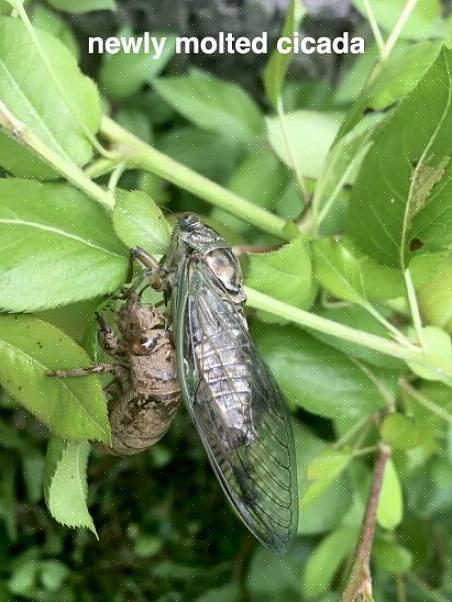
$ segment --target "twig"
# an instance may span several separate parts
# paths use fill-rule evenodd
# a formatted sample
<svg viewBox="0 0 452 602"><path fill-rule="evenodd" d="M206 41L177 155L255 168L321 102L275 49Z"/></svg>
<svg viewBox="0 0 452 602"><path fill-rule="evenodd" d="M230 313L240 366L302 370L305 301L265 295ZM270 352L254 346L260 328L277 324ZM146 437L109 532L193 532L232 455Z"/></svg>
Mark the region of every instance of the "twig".
<svg viewBox="0 0 452 602"><path fill-rule="evenodd" d="M341 596L341 602L354 602L358 596L366 597L370 597L372 593L372 583L370 569L370 560L375 530L378 502L382 486L385 466L390 456L390 449L386 446L382 445L375 464L373 479L365 514L360 534L353 564L349 579L344 591Z"/></svg>
<svg viewBox="0 0 452 602"><path fill-rule="evenodd" d="M101 122L101 135L111 142L127 163L129 168L137 168L146 170L216 206L227 211L254 226L284 240L291 240L299 235L300 231L294 223L281 218L201 175L147 144L122 127L107 116L103 116Z"/></svg>
<svg viewBox="0 0 452 602"><path fill-rule="evenodd" d="M397 598L397 602L408 602L407 596L406 595L406 591L405 584L401 575L397 574L395 577L396 589Z"/></svg>
<svg viewBox="0 0 452 602"><path fill-rule="evenodd" d="M368 78L366 85L370 84L378 74L386 61L387 61L394 48L407 21L417 4L418 0L407 0L395 24L382 49L381 49L379 58Z"/></svg>
<svg viewBox="0 0 452 602"><path fill-rule="evenodd" d="M67 160L41 141L28 126L16 118L4 103L0 99L0 129L19 144L31 150L70 182L89 196L100 203L108 209L112 209L114 202L112 195L105 191L87 177L85 173L74 163Z"/></svg>
<svg viewBox="0 0 452 602"><path fill-rule="evenodd" d="M397 21L393 29L387 39L382 50L382 62L388 58L396 44L405 25L410 16L417 4L418 0L407 0L404 7L401 12Z"/></svg>

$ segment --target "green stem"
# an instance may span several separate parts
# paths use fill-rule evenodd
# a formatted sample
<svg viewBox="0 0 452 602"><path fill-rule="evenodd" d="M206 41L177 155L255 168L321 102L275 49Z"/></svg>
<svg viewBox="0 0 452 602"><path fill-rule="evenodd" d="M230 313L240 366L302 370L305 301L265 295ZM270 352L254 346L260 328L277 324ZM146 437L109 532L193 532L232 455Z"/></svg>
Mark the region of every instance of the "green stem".
<svg viewBox="0 0 452 602"><path fill-rule="evenodd" d="M284 303L248 287L245 287L248 306L279 316L306 327L380 352L406 361L421 361L424 357L423 351L419 348L414 346L405 346L389 340L333 321Z"/></svg>
<svg viewBox="0 0 452 602"><path fill-rule="evenodd" d="M407 0L397 20L393 29L388 37L382 50L382 61L385 61L390 55L397 42L404 27L406 23L416 6L419 0Z"/></svg>
<svg viewBox="0 0 452 602"><path fill-rule="evenodd" d="M382 56L385 43L377 22L375 15L370 4L369 0L362 0L366 11L367 17L375 39L379 52L380 56Z"/></svg>
<svg viewBox="0 0 452 602"><path fill-rule="evenodd" d="M121 156L113 160L101 157L93 161L88 165L83 170L86 176L91 179L95 179L107 174L114 170L117 166L119 164L123 162Z"/></svg>
<svg viewBox="0 0 452 602"><path fill-rule="evenodd" d="M406 286L408 300L413 323L418 341L421 346L424 346L424 339L422 323L414 285L412 281L411 275L408 268L404 272L404 278Z"/></svg>
<svg viewBox="0 0 452 602"><path fill-rule="evenodd" d="M101 122L101 134L116 145L117 149L121 152L129 167L142 168L156 175L222 209L273 235L286 240L291 240L299 234L297 226L292 222L288 222L215 183L150 146L135 136L105 115Z"/></svg>
<svg viewBox="0 0 452 602"><path fill-rule="evenodd" d="M0 101L0 127L7 135L26 148L30 149L70 182L89 196L109 209L113 208L114 202L114 197L109 193L90 180L83 171L79 167L63 158L40 140L26 125L21 122L13 115L2 101Z"/></svg>
<svg viewBox="0 0 452 602"><path fill-rule="evenodd" d="M366 86L372 83L391 54L409 17L416 6L418 0L407 0L395 24L382 49L381 49L379 58L368 78L366 84Z"/></svg>

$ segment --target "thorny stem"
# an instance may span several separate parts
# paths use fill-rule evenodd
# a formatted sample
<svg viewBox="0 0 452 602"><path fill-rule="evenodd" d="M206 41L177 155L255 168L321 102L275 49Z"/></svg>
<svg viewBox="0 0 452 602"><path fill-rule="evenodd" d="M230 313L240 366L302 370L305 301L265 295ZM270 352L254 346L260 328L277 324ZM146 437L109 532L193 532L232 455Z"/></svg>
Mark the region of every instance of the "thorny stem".
<svg viewBox="0 0 452 602"><path fill-rule="evenodd" d="M66 160L45 144L24 124L15 117L9 110L4 103L0 99L0 130L2 130L10 137L23 146L30 149L70 182L89 196L110 210L114 204L114 199L112 195L105 191L91 180L80 168L73 163Z"/></svg>
<svg viewBox="0 0 452 602"><path fill-rule="evenodd" d="M390 449L386 446L382 445L376 460L371 488L358 542L353 564L348 582L341 596L340 602L354 602L359 596L371 598L372 593L372 584L370 570L370 560L375 529L378 503L383 481L383 477L386 464L390 456Z"/></svg>
<svg viewBox="0 0 452 602"><path fill-rule="evenodd" d="M293 222L288 222L281 218L245 199L181 164L142 141L108 117L104 116L101 122L101 134L116 145L117 149L123 156L129 167L142 168L178 186L220 208L275 236L287 240L291 240L299 234L299 230Z"/></svg>

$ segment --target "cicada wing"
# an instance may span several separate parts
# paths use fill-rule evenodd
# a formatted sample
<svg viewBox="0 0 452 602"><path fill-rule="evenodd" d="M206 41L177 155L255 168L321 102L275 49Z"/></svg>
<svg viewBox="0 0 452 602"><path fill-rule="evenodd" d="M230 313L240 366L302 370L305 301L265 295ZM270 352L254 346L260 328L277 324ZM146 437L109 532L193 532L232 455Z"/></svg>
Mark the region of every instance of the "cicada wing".
<svg viewBox="0 0 452 602"><path fill-rule="evenodd" d="M183 396L205 447L212 467L230 502L246 525L261 543L274 552L283 552L298 528L298 506L296 460L292 426L279 389L274 379L260 357L246 329L243 317L219 292L217 287L211 285L207 268L199 265L188 274L186 283L188 290L182 310L185 329L179 329L183 351L185 370L182 380Z"/></svg>

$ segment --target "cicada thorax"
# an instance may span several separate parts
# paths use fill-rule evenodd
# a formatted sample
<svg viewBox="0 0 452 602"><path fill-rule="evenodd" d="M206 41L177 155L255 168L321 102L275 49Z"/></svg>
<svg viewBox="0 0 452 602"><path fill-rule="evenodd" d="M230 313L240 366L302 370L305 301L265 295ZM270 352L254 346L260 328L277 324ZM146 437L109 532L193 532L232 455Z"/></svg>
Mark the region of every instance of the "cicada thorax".
<svg viewBox="0 0 452 602"><path fill-rule="evenodd" d="M242 274L237 261L229 249L220 248L201 253L197 252L192 257L192 263L203 263L212 274L211 287L217 288L223 303L213 305L206 302L202 314L205 319L201 320L199 309L189 305L188 309L192 340L191 342L195 357L196 364L202 368L199 378L199 389L203 398L211 398L213 403L209 404L207 411L211 413L211 418L223 431L222 440L226 449L233 449L239 446L252 444L255 437L252 413L252 391L251 387L252 371L249 337L246 335L247 325L243 310L245 298L242 286ZM209 298L209 292L201 290L200 297Z"/></svg>

